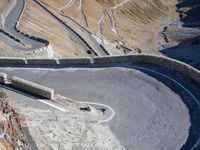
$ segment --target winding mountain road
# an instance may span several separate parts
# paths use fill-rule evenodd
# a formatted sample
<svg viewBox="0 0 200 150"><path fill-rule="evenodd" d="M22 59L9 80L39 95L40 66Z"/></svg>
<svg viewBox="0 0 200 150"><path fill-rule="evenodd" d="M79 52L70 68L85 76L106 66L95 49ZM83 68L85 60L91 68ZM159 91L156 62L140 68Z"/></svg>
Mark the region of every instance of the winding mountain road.
<svg viewBox="0 0 200 150"><path fill-rule="evenodd" d="M59 68L52 66L47 68L34 66L22 67L0 67L0 71L7 73L9 77L18 76L31 81L45 85L54 89L57 93L76 100L95 104L100 103L110 108L112 114L109 118L102 121L109 126L119 139L122 145L128 150L173 150L195 150L200 148L200 92L200 86L195 82L183 75L159 66L155 66L144 64L122 64L118 65L105 65L101 66L97 65L72 67L70 68L65 67ZM64 107L52 102L43 101L20 92L0 85L17 102L24 103L33 107L39 107L49 109L57 109L61 111L65 111ZM5 24L10 32L15 36L25 41L25 45L31 45L26 49L31 50L34 48L39 48L41 43L35 43L31 40L17 32L12 28L17 17L13 13L19 14L22 9L22 1L18 0L18 3L8 17L12 20L6 20ZM48 12L53 17L58 21L77 38L87 52L89 51L92 57L95 53L83 38L70 27L51 12L40 3L35 0L34 1L40 6ZM22 47L21 45L13 43L5 37L13 46Z"/></svg>
<svg viewBox="0 0 200 150"><path fill-rule="evenodd" d="M16 30L16 24L18 20L21 16L23 12L23 10L25 6L25 1L23 0L17 0L15 5L11 11L8 15L5 20L4 26L5 28L3 29L17 39L21 41L21 43L14 40L10 38L4 34L1 33L0 35L2 40L8 44L16 49L18 49L26 52L29 51L33 51L42 48L46 46L45 43L41 42L42 41L32 39L22 34Z"/></svg>
<svg viewBox="0 0 200 150"><path fill-rule="evenodd" d="M15 68L11 67L5 68L0 68L0 71L5 72L10 76L15 75L34 82L42 84L55 89L57 93L65 96L74 99L84 102L101 103L111 107L116 114L105 122L117 136L122 144L127 150L131 150L134 148L136 150L153 150L158 149L175 150L179 150L182 145L184 145L183 150L187 150L196 145L199 146L199 141L198 141L200 130L199 128L200 124L198 117L200 114L200 107L199 103L200 95L198 92L200 89L199 85L189 79L181 74L171 71L161 67L144 64L120 64L122 65L102 66L94 66L71 68L45 68ZM190 128L190 135L187 141L188 132ZM187 140L186 146L184 144Z"/></svg>
<svg viewBox="0 0 200 150"><path fill-rule="evenodd" d="M110 55L110 54L103 44L104 43L101 43L97 41L92 33L92 32L85 28L86 27L89 27L88 23L87 18L83 9L84 1L82 0L80 0L79 9L81 15L83 19L85 26L85 27L81 25L75 20L74 19L70 17L65 15L64 12L66 10L70 7L73 6L76 0L70 0L68 3L59 9L59 14L64 17L71 20L83 30L85 31L90 39L96 47L98 50L98 54L101 56Z"/></svg>

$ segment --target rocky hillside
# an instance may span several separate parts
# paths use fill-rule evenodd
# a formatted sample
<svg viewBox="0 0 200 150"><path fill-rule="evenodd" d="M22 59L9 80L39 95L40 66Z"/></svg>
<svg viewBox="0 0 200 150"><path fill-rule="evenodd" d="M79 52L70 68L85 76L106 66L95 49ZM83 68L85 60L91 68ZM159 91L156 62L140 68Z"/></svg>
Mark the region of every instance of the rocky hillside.
<svg viewBox="0 0 200 150"><path fill-rule="evenodd" d="M96 50L95 46L93 44L86 34L75 22L83 26L92 31L92 33L103 39L104 43L112 52L112 54L123 54L123 52L115 47L120 43L123 43L125 47L134 50L138 51L151 52L151 51L157 43L159 37L158 35L160 27L166 23L170 20L177 18L177 13L175 12L177 0L170 0L166 1L162 0L140 0L142 1L134 0L84 0L82 7L84 13L86 17L85 21L80 10L80 0L75 0L73 4L69 6L69 1L61 0L57 1L39 0L39 1L56 15L61 18L69 25L73 28L75 28L78 33L87 40L90 45ZM29 0L27 2L27 8L21 22L21 30L27 33L42 37L47 39L51 42L56 53L61 56L68 56L85 55L81 49L73 38L65 31L56 24L52 18L47 15L44 11L39 8L32 2ZM69 17L75 21L73 21L68 18L63 17L59 15L59 11L63 6L67 6L63 10L65 16ZM100 24L101 18L106 15ZM105 15L104 10L108 13ZM102 31L99 31L101 27Z"/></svg>
<svg viewBox="0 0 200 150"><path fill-rule="evenodd" d="M110 149L115 150L124 150L116 137L109 128L108 126L98 123L93 119L86 113L72 109L66 112L59 111L54 109L43 109L45 108L40 102L27 100L20 100L16 95L16 99L13 101L9 99L7 94L0 89L0 150L67 150L91 150L95 149L100 150ZM73 102L75 106L75 104L77 103Z"/></svg>
<svg viewBox="0 0 200 150"><path fill-rule="evenodd" d="M161 0L139 0L141 1L135 0L85 0L84 3L83 9L87 18L88 25L91 30L97 35L103 38L105 41L110 43L110 45L114 44L118 41L122 41L126 47L134 50L141 51L150 52L151 50L156 44L158 40L158 35L160 27L165 24L169 21L178 17L175 11L176 7L177 0L167 0L169 1ZM69 16L77 20L82 24L84 24L83 20L78 9L79 3L77 0L74 5L65 10L65 15ZM102 22L102 32L100 35L98 28L98 23L100 19L103 15L103 10L106 9L108 14ZM115 25L118 33L118 36L110 30L110 21L109 17L111 18L113 26Z"/></svg>
<svg viewBox="0 0 200 150"><path fill-rule="evenodd" d="M28 150L37 150L37 147L34 140L33 140L31 135L30 134L25 117L21 116L18 112L15 111L11 105L11 103L7 95L1 89L0 94L0 149L3 150L23 150L21 149Z"/></svg>
<svg viewBox="0 0 200 150"><path fill-rule="evenodd" d="M97 36L99 41L103 42L105 46L111 54L124 54L124 49L118 47L121 45L133 51L144 52L152 52L159 39L158 34L161 26L165 24L169 21L178 18L176 11L177 0L139 0L83 0L81 4L79 0L65 1L67 0L51 0L53 1L45 0L37 0L66 23L88 42L93 49L98 53L98 50L95 45L81 26L87 29ZM46 39L51 43L56 57L77 56L88 56L78 41L50 15L31 0L26 0L26 7L20 23L20 30L25 33ZM66 17L62 16L60 13L61 8Z"/></svg>

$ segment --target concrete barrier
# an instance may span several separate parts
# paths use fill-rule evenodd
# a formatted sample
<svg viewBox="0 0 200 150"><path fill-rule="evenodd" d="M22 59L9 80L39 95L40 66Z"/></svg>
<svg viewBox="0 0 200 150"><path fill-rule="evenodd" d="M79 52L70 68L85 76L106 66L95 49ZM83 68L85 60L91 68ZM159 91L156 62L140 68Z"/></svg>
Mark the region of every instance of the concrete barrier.
<svg viewBox="0 0 200 150"><path fill-rule="evenodd" d="M59 63L62 65L72 65L87 64L92 64L90 62L90 58L84 57L86 58L73 58L59 59Z"/></svg>
<svg viewBox="0 0 200 150"><path fill-rule="evenodd" d="M10 80L12 81L11 86L12 86L19 89L23 90L36 95L49 99L53 99L54 97L54 90L50 88L34 83L20 78L18 77L14 77Z"/></svg>
<svg viewBox="0 0 200 150"><path fill-rule="evenodd" d="M7 74L0 72L0 83L4 83L3 84L7 81Z"/></svg>
<svg viewBox="0 0 200 150"><path fill-rule="evenodd" d="M0 57L0 65L25 65L26 63L26 62L25 58L21 58L17 57L16 58L12 57Z"/></svg>
<svg viewBox="0 0 200 150"><path fill-rule="evenodd" d="M30 65L56 65L57 64L57 60L55 59L27 59L27 64Z"/></svg>

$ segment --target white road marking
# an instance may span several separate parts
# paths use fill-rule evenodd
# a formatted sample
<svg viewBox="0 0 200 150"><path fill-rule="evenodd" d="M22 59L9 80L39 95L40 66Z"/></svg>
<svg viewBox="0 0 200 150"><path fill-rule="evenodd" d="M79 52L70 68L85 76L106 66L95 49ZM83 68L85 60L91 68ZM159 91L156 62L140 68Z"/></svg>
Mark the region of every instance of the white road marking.
<svg viewBox="0 0 200 150"><path fill-rule="evenodd" d="M1 84L0 87L5 88L6 89L17 93L28 97L34 99L35 99L35 97L30 95L26 93L12 88ZM50 103L44 100L36 100L39 101L54 108L61 111L65 112L69 110L64 109L60 107Z"/></svg>
<svg viewBox="0 0 200 150"><path fill-rule="evenodd" d="M180 83L172 78L166 75L161 73L147 68L141 67L136 66L136 67L133 68L138 68L149 71L155 73L156 73L172 81L176 84L180 86L182 88L194 99L198 106L199 108L200 106L200 104L196 97L186 88ZM195 144L193 146L190 150L195 150L195 149L200 143L200 134L199 137Z"/></svg>
<svg viewBox="0 0 200 150"><path fill-rule="evenodd" d="M67 110L55 105L44 100L38 100L38 101L50 106L58 110L65 112L69 111Z"/></svg>
<svg viewBox="0 0 200 150"><path fill-rule="evenodd" d="M115 115L115 111L109 106L104 104L91 102L79 102L81 103L91 105L97 105L102 106L109 109L112 113L110 116L111 117L106 118L108 119L97 121L100 123L104 123L109 121L112 120Z"/></svg>
<svg viewBox="0 0 200 150"><path fill-rule="evenodd" d="M158 72L157 71L142 67L136 66L134 66L134 68L138 68L152 72L160 75L172 81L178 85L182 88L194 99L198 106L199 108L200 106L200 104L196 97L186 88L180 83L172 78L162 73Z"/></svg>

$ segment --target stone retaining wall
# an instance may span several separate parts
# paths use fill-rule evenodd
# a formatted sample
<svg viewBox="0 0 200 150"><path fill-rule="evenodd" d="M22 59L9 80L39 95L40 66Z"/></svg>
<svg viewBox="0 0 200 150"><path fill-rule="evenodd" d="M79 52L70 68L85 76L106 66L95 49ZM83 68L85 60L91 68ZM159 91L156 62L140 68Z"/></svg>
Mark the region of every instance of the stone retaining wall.
<svg viewBox="0 0 200 150"><path fill-rule="evenodd" d="M84 57L86 58L73 58L59 59L59 64L64 65L71 65L86 64L91 64L90 58Z"/></svg>
<svg viewBox="0 0 200 150"><path fill-rule="evenodd" d="M93 58L94 64L110 64L123 63L127 63L132 61L132 55L125 55L123 56L111 56L99 57L95 57Z"/></svg>
<svg viewBox="0 0 200 150"><path fill-rule="evenodd" d="M53 99L54 97L54 90L50 88L34 83L23 79L18 77L14 77L10 80L12 81L11 86L15 87L16 88L21 89L30 93L43 97L49 99Z"/></svg>
<svg viewBox="0 0 200 150"><path fill-rule="evenodd" d="M58 64L57 59L27 59L27 64L30 65L54 65Z"/></svg>
<svg viewBox="0 0 200 150"><path fill-rule="evenodd" d="M91 58L86 57L84 58L76 58L56 59L35 59L15 58L0 58L0 65L82 65L103 64L108 64L127 63L134 63L132 62L139 63L145 63L155 65L159 65L175 71L177 71L184 74L188 76L200 84L200 71L185 63L180 61L163 56L147 54L132 54L134 55L116 56L97 57Z"/></svg>
<svg viewBox="0 0 200 150"><path fill-rule="evenodd" d="M134 55L116 56L99 57L93 58L94 64L108 64L127 63L134 63L132 62L139 63L145 63L155 65L159 65L167 68L171 70L177 71L184 74L188 76L200 84L200 71L185 63L168 57L156 55L146 54L134 54Z"/></svg>
<svg viewBox="0 0 200 150"><path fill-rule="evenodd" d="M200 84L200 71L185 63L177 60L162 56L158 56L146 54L143 54L139 55L133 55L132 58L132 62L139 62L146 63L154 65L159 65L167 68L171 70L177 71L186 75L194 80Z"/></svg>
<svg viewBox="0 0 200 150"><path fill-rule="evenodd" d="M17 58L13 57L1 57L0 60L0 65L25 65L25 58L23 58L15 57Z"/></svg>

